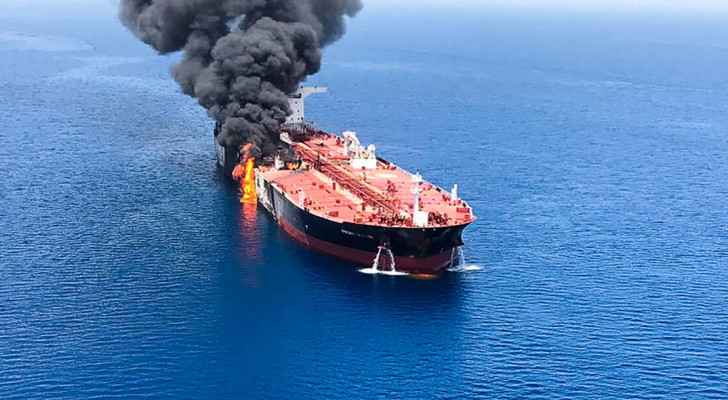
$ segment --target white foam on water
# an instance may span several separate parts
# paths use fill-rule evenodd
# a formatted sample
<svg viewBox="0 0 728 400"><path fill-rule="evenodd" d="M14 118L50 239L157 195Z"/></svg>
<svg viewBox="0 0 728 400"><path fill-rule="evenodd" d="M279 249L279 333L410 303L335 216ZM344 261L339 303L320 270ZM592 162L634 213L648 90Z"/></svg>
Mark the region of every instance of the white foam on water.
<svg viewBox="0 0 728 400"><path fill-rule="evenodd" d="M464 265L460 265L449 268L448 269L449 272L468 272L479 271L483 269L483 267L476 264L462 264Z"/></svg>
<svg viewBox="0 0 728 400"><path fill-rule="evenodd" d="M462 246L455 249L451 257L451 266L446 271L460 273L478 271L484 268L476 264L470 264L466 263L464 251Z"/></svg>
<svg viewBox="0 0 728 400"><path fill-rule="evenodd" d="M375 268L366 268L364 269L359 269L358 271L361 273L366 274L375 275L380 273L380 271Z"/></svg>
<svg viewBox="0 0 728 400"><path fill-rule="evenodd" d="M360 273L372 275L376 275L397 276L405 276L409 275L408 273L399 271L384 270L380 270L376 268L367 268L363 269L358 270Z"/></svg>
<svg viewBox="0 0 728 400"><path fill-rule="evenodd" d="M391 271L381 271L380 274L381 274L389 276L408 276L409 274L409 273L398 271L393 271L389 270Z"/></svg>
<svg viewBox="0 0 728 400"><path fill-rule="evenodd" d="M360 272L366 274L375 275L379 274L383 275L392 276L406 276L410 274L402 272L396 270L395 259L394 255L391 250L385 247L380 246L376 255L373 261L372 267L358 270ZM379 263L384 250L390 258L391 267L386 270L379 269Z"/></svg>

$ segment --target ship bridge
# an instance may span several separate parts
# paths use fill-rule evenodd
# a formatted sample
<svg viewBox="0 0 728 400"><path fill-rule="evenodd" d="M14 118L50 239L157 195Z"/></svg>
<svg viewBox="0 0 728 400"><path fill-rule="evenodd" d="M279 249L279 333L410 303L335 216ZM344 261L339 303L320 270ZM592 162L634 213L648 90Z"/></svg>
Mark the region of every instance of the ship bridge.
<svg viewBox="0 0 728 400"><path fill-rule="evenodd" d="M291 110L291 114L287 119L285 123L288 125L297 125L306 123L305 116L305 99L312 94L323 93L328 92L328 88L320 86L310 87L305 87L301 86L296 92L289 96L289 105Z"/></svg>

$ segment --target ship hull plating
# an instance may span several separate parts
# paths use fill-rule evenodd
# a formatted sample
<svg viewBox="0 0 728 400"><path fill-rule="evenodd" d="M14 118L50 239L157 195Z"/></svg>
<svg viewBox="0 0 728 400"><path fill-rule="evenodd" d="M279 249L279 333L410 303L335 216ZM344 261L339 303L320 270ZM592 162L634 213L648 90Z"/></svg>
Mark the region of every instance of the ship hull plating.
<svg viewBox="0 0 728 400"><path fill-rule="evenodd" d="M270 213L285 232L295 240L309 249L347 261L359 266L368 267L372 266L381 246L391 250L397 270L414 273L436 274L452 264L454 250L463 245L462 233L467 225L436 228L420 228L384 227L333 221L313 214L295 204L269 183L263 181L258 184L260 202ZM380 268L391 268L388 251L381 256Z"/></svg>

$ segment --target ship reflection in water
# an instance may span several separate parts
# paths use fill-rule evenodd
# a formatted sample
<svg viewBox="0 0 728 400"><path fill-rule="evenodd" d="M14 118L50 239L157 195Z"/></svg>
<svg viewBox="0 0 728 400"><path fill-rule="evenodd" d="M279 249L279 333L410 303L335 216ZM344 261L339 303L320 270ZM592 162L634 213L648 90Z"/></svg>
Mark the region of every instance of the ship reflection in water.
<svg viewBox="0 0 728 400"><path fill-rule="evenodd" d="M260 248L261 245L257 222L257 196L255 188L255 159L251 155L252 144L248 144L240 147L241 161L233 170L232 175L234 180L239 182L240 186L240 202L241 206L240 223L240 232L241 256L245 261L254 263L260 261L260 257L261 253Z"/></svg>
<svg viewBox="0 0 728 400"><path fill-rule="evenodd" d="M261 257L260 244L260 236L257 224L257 205L255 204L243 203L245 204L241 204L240 225L240 237L241 249L240 247L241 256L250 261L260 261Z"/></svg>

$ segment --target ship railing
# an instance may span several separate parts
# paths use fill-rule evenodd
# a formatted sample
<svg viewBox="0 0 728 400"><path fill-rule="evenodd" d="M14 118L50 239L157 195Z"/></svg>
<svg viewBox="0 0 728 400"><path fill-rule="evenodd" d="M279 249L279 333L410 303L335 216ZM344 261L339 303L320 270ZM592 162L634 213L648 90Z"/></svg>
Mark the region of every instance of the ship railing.
<svg viewBox="0 0 728 400"><path fill-rule="evenodd" d="M298 142L303 142L308 138L323 133L323 132L310 122L305 121L303 122L293 123L289 123L282 126L281 130L288 133L293 141Z"/></svg>

